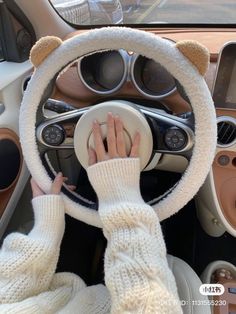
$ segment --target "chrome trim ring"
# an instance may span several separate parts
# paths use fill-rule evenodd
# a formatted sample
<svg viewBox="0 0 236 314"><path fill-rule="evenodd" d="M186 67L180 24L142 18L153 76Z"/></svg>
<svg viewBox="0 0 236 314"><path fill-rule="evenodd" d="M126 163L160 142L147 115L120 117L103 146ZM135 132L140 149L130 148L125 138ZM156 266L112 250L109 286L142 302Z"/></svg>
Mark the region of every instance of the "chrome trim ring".
<svg viewBox="0 0 236 314"><path fill-rule="evenodd" d="M228 116L221 116L217 117L217 126L218 124L218 123L223 122L227 122L232 125L236 128L236 119L232 117ZM218 143L218 139L217 142L217 147L224 148L230 147L236 144L236 137L233 141L228 144L222 144Z"/></svg>
<svg viewBox="0 0 236 314"><path fill-rule="evenodd" d="M160 95L156 95L150 94L145 91L139 87L138 83L137 83L135 78L134 73L135 64L138 58L143 56L139 55L141 54L133 54L131 58L130 71L131 80L135 87L140 93L141 94L146 97L150 99L152 99L157 100L162 99L172 94L177 90L176 86L168 92L164 94Z"/></svg>
<svg viewBox="0 0 236 314"><path fill-rule="evenodd" d="M89 85L85 80L82 73L81 68L81 63L84 58L88 56L84 56L78 60L78 64L77 69L79 77L85 86L91 91L97 94L102 95L108 95L112 94L116 92L122 87L125 82L127 78L128 72L128 55L125 50L120 49L118 50L112 50L119 53L123 61L124 66L124 70L122 78L118 85L114 88L106 91L101 91L94 88ZM110 50L106 50L98 52L99 54L102 53L112 51Z"/></svg>

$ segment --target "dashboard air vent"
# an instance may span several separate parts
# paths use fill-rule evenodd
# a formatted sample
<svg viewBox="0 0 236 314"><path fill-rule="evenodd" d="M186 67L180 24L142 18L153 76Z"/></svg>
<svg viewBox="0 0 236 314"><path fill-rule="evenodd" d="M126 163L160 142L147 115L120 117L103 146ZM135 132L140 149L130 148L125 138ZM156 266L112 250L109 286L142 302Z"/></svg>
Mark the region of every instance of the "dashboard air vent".
<svg viewBox="0 0 236 314"><path fill-rule="evenodd" d="M217 126L218 128L218 145L221 146L229 146L233 144L236 140L236 121L234 121L234 119L226 117L220 117L218 120Z"/></svg>

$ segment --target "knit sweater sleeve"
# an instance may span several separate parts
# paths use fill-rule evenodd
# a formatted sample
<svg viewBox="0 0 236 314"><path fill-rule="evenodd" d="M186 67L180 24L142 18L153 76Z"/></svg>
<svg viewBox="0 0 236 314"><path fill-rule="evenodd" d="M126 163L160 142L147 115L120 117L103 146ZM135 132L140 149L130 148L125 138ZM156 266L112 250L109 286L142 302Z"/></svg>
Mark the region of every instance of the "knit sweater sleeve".
<svg viewBox="0 0 236 314"><path fill-rule="evenodd" d="M174 277L167 264L166 249L161 230L160 224L157 216L151 207L144 202L141 196L139 187L140 173L140 163L138 158L128 158L126 159L114 159L96 164L88 168L88 174L90 181L94 188L99 199L99 213L102 221L104 234L109 242L105 254L105 281L111 295L112 303L112 313L146 313L175 314L182 313Z"/></svg>
<svg viewBox="0 0 236 314"><path fill-rule="evenodd" d="M33 295L37 295L44 291L48 290L53 275L55 271L58 259L61 240L64 232L64 208L61 196L57 195L46 195L37 197L32 200L34 210L35 222L34 227L28 235L17 233L13 233L7 236L4 241L0 253L0 303L12 303L21 301Z"/></svg>

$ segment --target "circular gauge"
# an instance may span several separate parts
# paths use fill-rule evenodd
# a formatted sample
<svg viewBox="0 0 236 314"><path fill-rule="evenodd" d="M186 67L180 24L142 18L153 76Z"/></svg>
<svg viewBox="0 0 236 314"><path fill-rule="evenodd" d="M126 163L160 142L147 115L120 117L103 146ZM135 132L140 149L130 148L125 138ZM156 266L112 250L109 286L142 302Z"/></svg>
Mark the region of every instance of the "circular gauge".
<svg viewBox="0 0 236 314"><path fill-rule="evenodd" d="M91 90L99 94L109 94L113 93L119 89L125 81L127 73L127 67L124 55L122 51L105 51L103 52L95 53L91 55L83 57L80 61L78 65L79 76L84 84Z"/></svg>
<svg viewBox="0 0 236 314"><path fill-rule="evenodd" d="M131 76L134 84L141 94L147 97L152 98L156 98L156 99L165 97L174 92L176 88L175 81L173 77L163 66L156 62L151 59L141 56L135 56L132 65Z"/></svg>

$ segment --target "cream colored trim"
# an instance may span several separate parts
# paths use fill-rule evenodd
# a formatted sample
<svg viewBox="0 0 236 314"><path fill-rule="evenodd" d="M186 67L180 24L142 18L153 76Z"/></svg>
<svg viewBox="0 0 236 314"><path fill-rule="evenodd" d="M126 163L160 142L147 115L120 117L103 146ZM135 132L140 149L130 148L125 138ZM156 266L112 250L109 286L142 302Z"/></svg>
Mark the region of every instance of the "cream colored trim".
<svg viewBox="0 0 236 314"><path fill-rule="evenodd" d="M19 130L18 126L19 120L19 115L20 105L22 98L21 88L23 79L24 77L28 76L31 70L32 66L29 62L25 62L21 64L8 62L0 63L0 73L5 73L0 79L0 101L5 106L4 111L0 115L0 128L8 128L12 130L17 134L19 134Z"/></svg>
<svg viewBox="0 0 236 314"><path fill-rule="evenodd" d="M32 70L32 64L28 61L26 61L22 63L8 62L5 61L0 63L0 73L5 75L0 75L0 90L4 90L3 89L22 75L26 74L31 68Z"/></svg>
<svg viewBox="0 0 236 314"><path fill-rule="evenodd" d="M182 173L186 170L188 165L188 161L185 157L181 156L166 154L165 153L155 168L159 170L176 172L178 173Z"/></svg>
<svg viewBox="0 0 236 314"><path fill-rule="evenodd" d="M36 36L39 40L42 36L51 35L57 36L62 39L71 32L75 31L75 29L65 22L55 11L51 6L48 0L39 0L41 1L33 0L14 0L30 21L35 31Z"/></svg>
<svg viewBox="0 0 236 314"><path fill-rule="evenodd" d="M228 146L224 147L221 147L217 146L216 154L219 152L223 151L227 151L236 152L236 144Z"/></svg>

